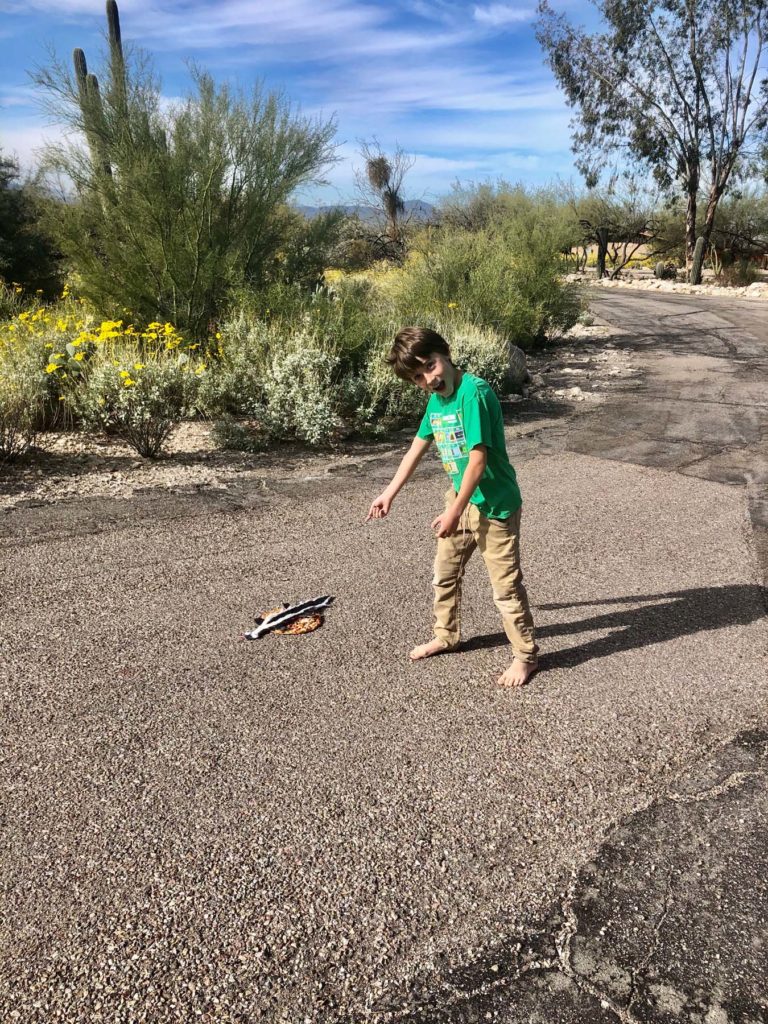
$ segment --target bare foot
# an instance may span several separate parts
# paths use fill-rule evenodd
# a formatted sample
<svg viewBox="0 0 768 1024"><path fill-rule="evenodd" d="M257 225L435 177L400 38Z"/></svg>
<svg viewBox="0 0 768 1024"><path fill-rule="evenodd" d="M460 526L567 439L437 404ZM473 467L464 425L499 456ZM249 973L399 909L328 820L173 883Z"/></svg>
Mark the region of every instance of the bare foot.
<svg viewBox="0 0 768 1024"><path fill-rule="evenodd" d="M525 663L515 658L511 666L498 678L497 684L511 688L517 688L523 686L527 681L538 669L538 663Z"/></svg>
<svg viewBox="0 0 768 1024"><path fill-rule="evenodd" d="M410 652L409 657L411 661L416 661L447 651L448 647L444 641L435 638L429 642L416 647Z"/></svg>

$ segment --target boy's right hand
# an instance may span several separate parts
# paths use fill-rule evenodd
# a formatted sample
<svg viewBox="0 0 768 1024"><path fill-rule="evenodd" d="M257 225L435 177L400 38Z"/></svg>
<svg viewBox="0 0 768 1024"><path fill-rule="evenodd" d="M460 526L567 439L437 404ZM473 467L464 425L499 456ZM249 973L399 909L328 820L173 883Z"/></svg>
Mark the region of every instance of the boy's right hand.
<svg viewBox="0 0 768 1024"><path fill-rule="evenodd" d="M386 517L389 512L393 499L385 491L372 502L368 515L365 521L367 522L373 519L378 519Z"/></svg>

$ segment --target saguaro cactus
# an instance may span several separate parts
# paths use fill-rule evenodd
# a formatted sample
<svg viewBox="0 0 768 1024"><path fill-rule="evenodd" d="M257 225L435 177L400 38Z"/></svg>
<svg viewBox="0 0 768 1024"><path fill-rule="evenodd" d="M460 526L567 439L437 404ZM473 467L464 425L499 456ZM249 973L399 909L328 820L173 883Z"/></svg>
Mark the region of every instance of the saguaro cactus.
<svg viewBox="0 0 768 1024"><path fill-rule="evenodd" d="M113 168L108 145L108 128L97 77L88 72L86 58L83 50L77 47L73 53L73 61L84 130L95 166L99 167L106 176L111 177ZM116 0L107 0L106 7L110 52L110 76L111 93L108 97L109 106L114 109L120 127L127 128L127 98L126 75L122 45L118 6Z"/></svg>
<svg viewBox="0 0 768 1024"><path fill-rule="evenodd" d="M690 275L690 283L696 285L700 284L702 279L702 268L704 255L704 251L706 242L704 236L699 236L696 241L694 250Z"/></svg>
<svg viewBox="0 0 768 1024"><path fill-rule="evenodd" d="M98 81L95 75L88 73L86 60L83 49L74 49L73 59L84 130L94 165L100 168L110 178L112 171L106 148L104 116Z"/></svg>
<svg viewBox="0 0 768 1024"><path fill-rule="evenodd" d="M110 53L110 68L116 108L122 119L127 112L127 102L126 73L121 38L121 33L118 6L116 0L107 0L106 7Z"/></svg>

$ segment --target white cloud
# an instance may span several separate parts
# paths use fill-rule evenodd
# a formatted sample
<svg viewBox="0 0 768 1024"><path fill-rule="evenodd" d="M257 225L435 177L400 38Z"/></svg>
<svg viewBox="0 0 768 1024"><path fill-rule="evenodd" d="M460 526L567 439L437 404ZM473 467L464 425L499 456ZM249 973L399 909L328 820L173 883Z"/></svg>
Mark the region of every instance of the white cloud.
<svg viewBox="0 0 768 1024"><path fill-rule="evenodd" d="M38 101L39 96L36 90L31 86L14 86L8 85L0 89L0 109L14 107L27 107L32 106Z"/></svg>
<svg viewBox="0 0 768 1024"><path fill-rule="evenodd" d="M433 60L428 67L411 66L406 75L390 64L370 62L311 76L304 84L323 95L323 107L338 110L340 116L353 116L364 111L370 121L388 115L428 111L562 111L566 109L562 96L551 81L541 76L540 69L526 69L516 65L515 73L492 71L466 64L457 66Z"/></svg>
<svg viewBox="0 0 768 1024"><path fill-rule="evenodd" d="M22 173L31 172L37 167L41 153L46 144L56 144L64 141L67 137L65 131L60 126L52 126L41 119L29 117L22 119L4 119L0 142L4 155L13 157L18 160Z"/></svg>
<svg viewBox="0 0 768 1024"><path fill-rule="evenodd" d="M474 19L481 24L493 27L498 27L526 23L530 22L535 17L535 11L531 8L518 8L509 4L501 3L493 3L483 7L476 5L474 9Z"/></svg>

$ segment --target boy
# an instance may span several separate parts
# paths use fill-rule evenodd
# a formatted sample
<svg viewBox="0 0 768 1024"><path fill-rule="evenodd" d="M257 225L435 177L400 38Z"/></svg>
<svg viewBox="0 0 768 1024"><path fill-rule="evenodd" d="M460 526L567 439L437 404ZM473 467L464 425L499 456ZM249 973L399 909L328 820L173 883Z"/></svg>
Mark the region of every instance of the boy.
<svg viewBox="0 0 768 1024"><path fill-rule="evenodd" d="M522 686L536 670L538 649L534 639L534 627L519 561L521 499L515 472L508 459L500 403L488 383L452 364L449 346L442 336L429 329L409 327L400 330L387 360L401 379L411 381L431 395L418 432L388 487L372 502L366 521L386 517L394 499L414 471L434 438L452 484L446 495L446 508L430 525L438 537L434 579L434 639L410 651L412 662L459 647L461 582L469 556L479 546L491 579L495 602L514 653L514 660L497 682L510 687Z"/></svg>

